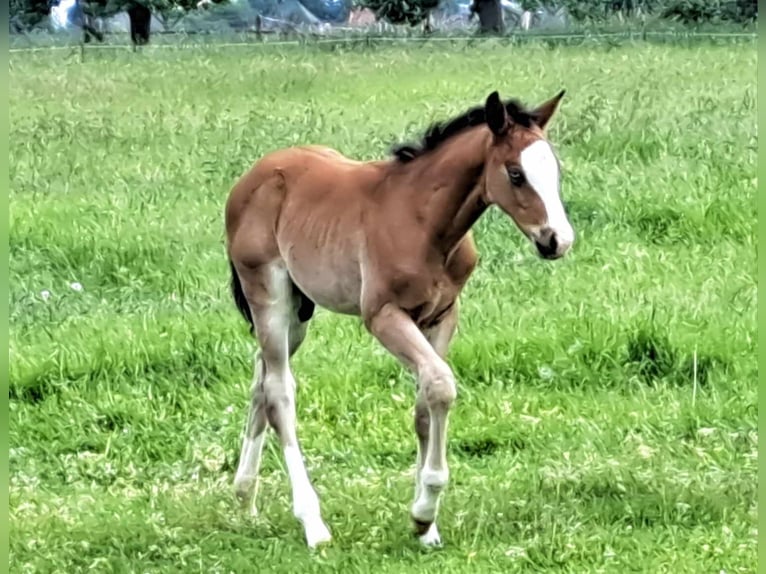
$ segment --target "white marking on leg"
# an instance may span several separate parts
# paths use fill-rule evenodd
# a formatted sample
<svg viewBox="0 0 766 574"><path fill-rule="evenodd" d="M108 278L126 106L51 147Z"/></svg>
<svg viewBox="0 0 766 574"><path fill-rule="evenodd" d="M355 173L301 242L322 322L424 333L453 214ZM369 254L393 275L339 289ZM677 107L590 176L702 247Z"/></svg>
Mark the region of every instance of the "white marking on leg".
<svg viewBox="0 0 766 574"><path fill-rule="evenodd" d="M426 461L428 442L428 428L430 416L427 406L423 400L422 396L419 392L416 398L416 403L414 416L415 422L415 431L417 438L417 451L415 481L415 495L414 500L419 500L421 489L421 481L420 476Z"/></svg>
<svg viewBox="0 0 766 574"><path fill-rule="evenodd" d="M269 362L265 382L267 410L271 409L269 416L283 446L283 452L291 485L294 515L302 522L308 546L312 548L331 539L329 530L321 518L319 499L310 481L300 449L297 437L295 415L295 381L290 369L290 331L294 318L292 285L285 269L280 267L272 267L270 279L272 302L266 318L266 329L269 342Z"/></svg>
<svg viewBox="0 0 766 574"><path fill-rule="evenodd" d="M538 140L525 148L520 155L520 162L528 182L541 199L545 207L549 225L555 233L558 243L563 246L570 246L574 240L574 231L566 215L560 196L560 173L559 164L551 146L546 140Z"/></svg>
<svg viewBox="0 0 766 574"><path fill-rule="evenodd" d="M426 465L431 432L430 427L431 414L423 393L419 392L416 401L416 432L418 436L418 450L415 495L412 511L413 517L420 520L426 517L432 517L432 522L424 534L419 537L421 543L427 546L436 546L441 544L440 536L435 522L438 509L440 494L447 482L449 477L448 470L442 471L435 471ZM449 345L456 330L458 314L458 301L454 301L452 308L439 325L424 332L430 344L443 361L446 356ZM425 408L426 422L425 426L418 418L417 413L418 408ZM442 373L442 376L450 377L450 373ZM428 486L424 486L423 476L425 471L425 481ZM421 438L424 425L427 430ZM435 376L439 376L439 369Z"/></svg>
<svg viewBox="0 0 766 574"><path fill-rule="evenodd" d="M365 320L369 330L384 346L418 377L420 399L427 406L429 418L427 444L424 463L416 489L417 497L412 506L411 513L419 533L427 526L425 536L435 519L440 496L448 478L448 467L446 457L447 425L449 410L457 395L455 380L451 369L410 317L394 305L387 304Z"/></svg>
<svg viewBox="0 0 766 574"><path fill-rule="evenodd" d="M310 482L299 446L292 445L284 447L284 455L293 493L293 507L294 515L303 523L308 546L313 547L321 543L330 541L331 537L329 530L321 518L319 500L316 492Z"/></svg>
<svg viewBox="0 0 766 574"><path fill-rule="evenodd" d="M245 432L240 453L239 463L234 482L235 492L241 503L250 505L249 511L253 515L257 515L256 499L258 487L258 476L263 447L266 436L267 427L265 414L262 409L262 387L264 371L260 356L256 354L254 369L254 374Z"/></svg>
<svg viewBox="0 0 766 574"><path fill-rule="evenodd" d="M412 507L412 513L413 517L423 522L431 522L435 520L438 509L441 494L448 482L449 474L448 470L442 470L438 471L425 466L420 474L420 487L418 491L418 496Z"/></svg>
<svg viewBox="0 0 766 574"><path fill-rule="evenodd" d="M435 522L442 493L449 481L449 472L446 457L446 448L448 417L450 407L456 396L455 382L451 370L443 360L437 356L432 363L423 365L420 374L422 389L429 411L429 430L427 451L424 465L420 474L420 484L417 497L412 507L412 517L423 523Z"/></svg>
<svg viewBox="0 0 766 574"><path fill-rule="evenodd" d="M239 463L234 482L235 486L236 494L243 504L250 503L250 513L255 516L257 513L256 500L258 488L258 479L261 456L266 434L265 430L253 439L246 436L243 441Z"/></svg>
<svg viewBox="0 0 766 574"><path fill-rule="evenodd" d="M432 523L424 534L419 537L420 542L425 546L430 547L437 546L441 545L441 541L439 533L437 528L436 523Z"/></svg>

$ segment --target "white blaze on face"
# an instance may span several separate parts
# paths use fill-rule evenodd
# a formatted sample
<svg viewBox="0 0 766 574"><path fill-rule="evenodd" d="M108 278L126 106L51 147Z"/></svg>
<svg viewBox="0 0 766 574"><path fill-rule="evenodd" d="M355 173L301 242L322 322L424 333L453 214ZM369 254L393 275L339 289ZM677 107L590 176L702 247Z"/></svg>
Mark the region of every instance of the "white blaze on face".
<svg viewBox="0 0 766 574"><path fill-rule="evenodd" d="M549 227L555 232L557 240L560 245L570 245L574 239L574 231L566 215L559 193L560 179L559 165L552 148L549 143L543 140L537 140L523 150L520 155L520 163L529 184L536 192L542 201L546 210Z"/></svg>

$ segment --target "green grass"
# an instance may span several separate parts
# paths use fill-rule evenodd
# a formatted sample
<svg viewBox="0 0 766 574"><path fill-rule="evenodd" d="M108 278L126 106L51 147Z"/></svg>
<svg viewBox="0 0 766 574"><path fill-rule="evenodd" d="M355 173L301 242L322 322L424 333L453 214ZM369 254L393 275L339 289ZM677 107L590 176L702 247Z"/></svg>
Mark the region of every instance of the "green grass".
<svg viewBox="0 0 766 574"><path fill-rule="evenodd" d="M10 71L10 317L10 431L11 571L16 572L543 572L756 572L756 553L756 127L755 44L661 46L500 47L478 43L468 49L444 44L362 50L291 48L89 52L83 65L61 52L12 55ZM408 519L415 451L412 380L353 319L319 311L295 361L300 439L334 542L317 554L305 550L301 526L292 516L284 461L273 437L265 453L257 519L237 508L232 489L251 376L252 341L230 298L223 246L223 205L232 182L265 151L298 143L323 143L363 160L383 156L392 142L417 135L429 123L482 101L491 89L535 104L563 87L569 92L550 132L565 165L563 192L579 239L570 257L554 263L541 261L508 220L492 211L476 227L481 263L463 295L461 328L449 355L461 388L450 426L451 480L439 519L445 548L423 553L412 536Z"/></svg>

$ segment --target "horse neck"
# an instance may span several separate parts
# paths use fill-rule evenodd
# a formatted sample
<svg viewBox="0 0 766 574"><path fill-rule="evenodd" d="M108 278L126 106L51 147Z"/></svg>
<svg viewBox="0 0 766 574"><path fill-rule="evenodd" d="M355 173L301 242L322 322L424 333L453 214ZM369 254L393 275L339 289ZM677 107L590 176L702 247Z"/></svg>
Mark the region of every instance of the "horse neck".
<svg viewBox="0 0 766 574"><path fill-rule="evenodd" d="M448 256L488 207L484 199L483 178L490 133L485 126L473 128L455 136L427 155L412 161L411 165L417 181L411 186L414 209L422 226L427 227L427 234L436 250Z"/></svg>

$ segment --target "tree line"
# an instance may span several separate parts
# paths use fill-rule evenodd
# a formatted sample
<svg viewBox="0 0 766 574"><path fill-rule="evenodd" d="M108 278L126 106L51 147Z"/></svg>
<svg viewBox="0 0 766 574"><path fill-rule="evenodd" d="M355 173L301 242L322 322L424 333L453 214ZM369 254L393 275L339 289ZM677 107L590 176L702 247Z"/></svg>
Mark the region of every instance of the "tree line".
<svg viewBox="0 0 766 574"><path fill-rule="evenodd" d="M519 4L526 10L565 8L571 20L582 22L601 20L616 12L629 16L633 13L651 14L692 25L712 22L751 23L757 19L757 0L520 0ZM101 34L93 25L94 18L110 16L125 11L129 17L131 38L134 45L143 45L150 41L152 14L165 21L199 9L199 0L77 0L74 20L82 28L86 43L92 38L102 40ZM350 6L368 8L381 20L394 25L418 26L425 22L428 31L429 14L444 0L346 0ZM60 0L9 0L11 31L24 31L39 25ZM502 34L505 30L503 11L500 0L471 0L470 17L478 17L480 34ZM205 0L206 4L226 4L229 0Z"/></svg>

